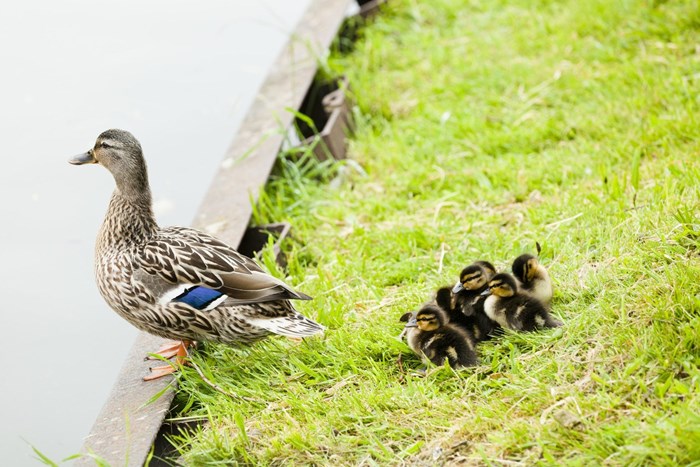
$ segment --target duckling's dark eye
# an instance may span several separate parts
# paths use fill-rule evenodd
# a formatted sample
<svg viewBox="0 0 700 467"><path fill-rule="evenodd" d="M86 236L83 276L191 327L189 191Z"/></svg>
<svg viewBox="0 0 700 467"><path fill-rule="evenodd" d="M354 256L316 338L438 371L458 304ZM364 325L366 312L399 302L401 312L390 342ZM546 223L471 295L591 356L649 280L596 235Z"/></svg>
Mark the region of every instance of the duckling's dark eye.
<svg viewBox="0 0 700 467"><path fill-rule="evenodd" d="M104 148L106 149L113 148L113 146L109 144L108 143L103 141L99 145L100 148Z"/></svg>

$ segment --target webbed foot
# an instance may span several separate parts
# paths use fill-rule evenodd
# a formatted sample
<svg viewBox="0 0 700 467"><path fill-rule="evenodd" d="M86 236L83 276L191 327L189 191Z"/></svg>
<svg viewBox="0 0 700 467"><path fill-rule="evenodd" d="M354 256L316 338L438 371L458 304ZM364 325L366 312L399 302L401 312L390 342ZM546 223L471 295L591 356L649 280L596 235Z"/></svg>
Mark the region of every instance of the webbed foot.
<svg viewBox="0 0 700 467"><path fill-rule="evenodd" d="M146 359L154 360L159 359L168 359L176 356L175 363L156 367L149 368L151 373L143 378L144 381L151 381L174 373L179 365L183 365L188 352L187 348L196 344L192 341L184 340L182 341L174 341L166 344L159 349L156 354L147 356Z"/></svg>

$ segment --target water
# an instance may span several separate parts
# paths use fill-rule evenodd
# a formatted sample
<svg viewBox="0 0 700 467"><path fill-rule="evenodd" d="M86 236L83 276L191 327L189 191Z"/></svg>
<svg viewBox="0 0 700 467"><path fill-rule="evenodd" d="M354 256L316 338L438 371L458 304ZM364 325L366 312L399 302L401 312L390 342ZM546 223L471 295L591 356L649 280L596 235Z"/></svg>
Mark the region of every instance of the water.
<svg viewBox="0 0 700 467"><path fill-rule="evenodd" d="M157 217L162 225L189 224L231 140L264 77L310 0L267 0L187 2L170 0L68 1L31 0L5 4L0 19L0 103L0 161L0 267L0 326L5 341L0 355L3 414L0 424L0 465L37 465L31 444L56 462L78 451L108 393L137 332L105 306L94 285L92 265L94 240L114 185L110 175L100 166L69 166L67 159L90 148L99 132L113 127L131 130L142 143L149 167Z"/></svg>

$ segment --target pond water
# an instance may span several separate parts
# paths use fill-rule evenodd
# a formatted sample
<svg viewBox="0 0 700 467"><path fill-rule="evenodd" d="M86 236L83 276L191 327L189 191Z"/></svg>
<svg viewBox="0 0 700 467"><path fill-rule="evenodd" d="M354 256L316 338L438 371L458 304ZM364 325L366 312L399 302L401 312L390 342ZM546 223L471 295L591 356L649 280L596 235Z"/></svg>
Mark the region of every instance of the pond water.
<svg viewBox="0 0 700 467"><path fill-rule="evenodd" d="M0 22L1 87L0 192L0 281L3 300L0 315L4 344L0 353L2 410L0 425L0 465L37 465L32 445L56 462L78 452L108 393L137 332L105 306L94 284L92 263L95 238L114 185L109 173L100 166L70 166L67 159L90 148L99 132L109 128L128 129L141 141L148 164L159 223L189 225L222 158L267 71L311 0L253 0L193 2L157 0L63 1L29 0L4 4Z"/></svg>

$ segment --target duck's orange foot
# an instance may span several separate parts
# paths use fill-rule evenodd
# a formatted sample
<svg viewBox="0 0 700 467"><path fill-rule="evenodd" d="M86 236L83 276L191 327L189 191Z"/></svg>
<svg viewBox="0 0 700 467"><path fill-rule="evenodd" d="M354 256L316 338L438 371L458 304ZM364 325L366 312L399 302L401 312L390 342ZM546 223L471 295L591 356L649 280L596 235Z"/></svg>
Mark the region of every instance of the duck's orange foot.
<svg viewBox="0 0 700 467"><path fill-rule="evenodd" d="M177 356L184 357L187 352L187 348L194 346L196 342L187 340L180 341L172 341L165 344L154 353L154 355L149 355L145 358L148 360L167 359Z"/></svg>
<svg viewBox="0 0 700 467"><path fill-rule="evenodd" d="M176 357L175 362L168 365L148 368L152 373L144 377L144 381L151 381L174 373L179 365L185 364L185 358L188 353L187 348L196 344L192 341L184 340L182 341L176 341L168 343L161 347L155 355L150 355L145 359L167 359L172 357Z"/></svg>
<svg viewBox="0 0 700 467"><path fill-rule="evenodd" d="M149 381L153 380L172 374L176 371L176 365L165 365L163 366L152 367L148 369L152 372L148 375L143 377L143 381Z"/></svg>

